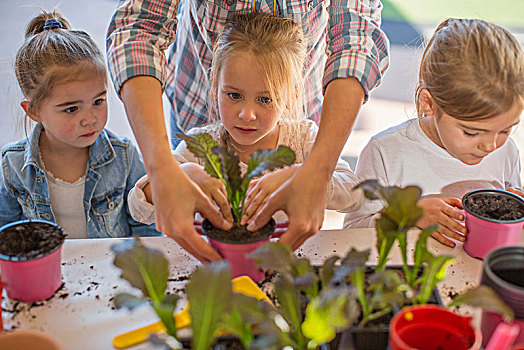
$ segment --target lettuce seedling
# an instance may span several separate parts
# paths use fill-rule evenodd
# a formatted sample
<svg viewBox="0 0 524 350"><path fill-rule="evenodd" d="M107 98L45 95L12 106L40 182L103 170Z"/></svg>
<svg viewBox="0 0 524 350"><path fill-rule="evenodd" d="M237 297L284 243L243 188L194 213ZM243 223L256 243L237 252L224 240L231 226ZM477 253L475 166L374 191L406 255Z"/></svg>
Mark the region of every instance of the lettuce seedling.
<svg viewBox="0 0 524 350"><path fill-rule="evenodd" d="M217 339L222 330L238 337L246 349L255 341L253 324L265 324L268 330L276 328L273 321L273 327L268 317L271 313L272 306L267 303L245 295L233 292L232 288L231 273L229 266L225 261L200 266L191 276L186 287L186 293L189 304L189 313L191 317L191 327L193 334L191 341L191 349L204 350L210 349ZM115 296L114 303L117 308L125 307L131 310L145 302L150 302L165 327L167 332L171 337L169 346L173 348L181 348L182 344L177 336L174 314L176 304L179 299L177 295L166 294L166 290L169 274L168 262L163 253L156 249L147 247L142 244L138 237L112 246L114 254L114 265L122 270L121 277L128 281L132 286L142 291L144 297L139 297L126 293L121 293Z"/></svg>
<svg viewBox="0 0 524 350"><path fill-rule="evenodd" d="M423 216L423 210L416 204L421 196L421 189L416 186L409 186L401 188L395 186L387 187L382 186L375 180L365 180L356 187L363 189L366 198L373 200L381 200L384 206L375 222L377 234L377 250L379 255L378 264L369 278L373 281L366 290L363 284L364 265L350 276L356 286L357 296L364 314L362 325L368 321L381 316L397 307L407 304L423 304L427 303L436 284L445 277L446 268L455 260L452 255L433 256L427 248L427 239L438 227L438 225L431 225L420 232L416 242L413 260L414 264L409 267L407 253L407 232L416 227L416 223ZM391 275L380 273L385 268L390 252L395 241L399 243L403 264L404 280L399 280Z"/></svg>
<svg viewBox="0 0 524 350"><path fill-rule="evenodd" d="M113 264L122 270L121 277L126 280L134 287L142 291L144 297L139 297L126 293L121 293L115 296L114 303L117 308L125 307L131 310L145 302L150 301L156 313L159 317L165 327L168 334L177 339L175 321L173 316L179 296L172 294L166 294L166 290L169 273L168 262L161 251L143 246L139 238L130 240L126 240L121 243L113 245L111 248L114 253L114 257Z"/></svg>
<svg viewBox="0 0 524 350"><path fill-rule="evenodd" d="M335 260L331 258L327 259L321 269L320 274L310 263L308 259L296 257L288 245L276 242L269 242L264 244L248 256L261 268L278 272L275 284L275 292L279 305L277 311L280 315L280 327L273 327L260 335L274 342L266 344L268 348L283 348L290 345L293 349L313 349L334 339L336 333L341 332L355 322L359 314L358 306L352 289L346 284L330 283L336 274Z"/></svg>
<svg viewBox="0 0 524 350"><path fill-rule="evenodd" d="M246 173L242 177L240 166L240 160L237 154L233 150L221 145L208 134L186 135L178 133L177 135L185 141L189 150L204 163L204 169L212 177L220 179L225 186L229 202L235 222L239 223L243 215L244 207L244 203L249 186L252 179L263 174L266 171L271 171L288 165L292 165L295 161L295 152L289 147L280 145L275 150L259 150L255 152L250 156Z"/></svg>

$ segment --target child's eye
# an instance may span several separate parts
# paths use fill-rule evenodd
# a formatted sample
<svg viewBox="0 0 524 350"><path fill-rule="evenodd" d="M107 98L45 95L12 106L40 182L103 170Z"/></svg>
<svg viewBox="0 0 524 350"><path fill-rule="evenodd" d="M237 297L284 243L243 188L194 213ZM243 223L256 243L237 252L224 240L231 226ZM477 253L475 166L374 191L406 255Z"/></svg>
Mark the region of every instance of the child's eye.
<svg viewBox="0 0 524 350"><path fill-rule="evenodd" d="M470 137L474 137L479 135L479 133L471 133L464 131L463 131L466 136Z"/></svg>
<svg viewBox="0 0 524 350"><path fill-rule="evenodd" d="M105 99L103 98L98 98L100 99L96 99L93 104L96 105L101 105L104 101L105 103Z"/></svg>
<svg viewBox="0 0 524 350"><path fill-rule="evenodd" d="M272 101L272 99L268 97L267 97L263 96L265 97L260 97L259 100L261 103L266 104L270 104Z"/></svg>
<svg viewBox="0 0 524 350"><path fill-rule="evenodd" d="M234 100L238 100L241 99L241 95L238 93L236 93L232 92L234 93L229 93L227 94L230 98Z"/></svg>
<svg viewBox="0 0 524 350"><path fill-rule="evenodd" d="M69 107L65 109L64 110L65 113L73 113L78 110L78 107L76 106L71 106L73 107Z"/></svg>

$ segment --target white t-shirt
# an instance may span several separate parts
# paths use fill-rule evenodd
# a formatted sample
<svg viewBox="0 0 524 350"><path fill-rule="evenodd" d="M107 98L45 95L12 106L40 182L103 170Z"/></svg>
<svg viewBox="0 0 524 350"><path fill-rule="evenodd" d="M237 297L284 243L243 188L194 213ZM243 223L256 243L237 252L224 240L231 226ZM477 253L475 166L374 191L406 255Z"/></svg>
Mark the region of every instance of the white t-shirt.
<svg viewBox="0 0 524 350"><path fill-rule="evenodd" d="M86 177L83 176L73 183L70 183L54 177L49 171L46 170L52 210L56 220L56 223L64 229L68 239L88 238L87 231L87 226L83 201Z"/></svg>
<svg viewBox="0 0 524 350"><path fill-rule="evenodd" d="M490 188L505 189L511 187L521 187L519 151L510 137L504 145L487 156L477 165L468 165L453 157L448 152L431 141L425 134L420 126L418 119L412 119L401 124L386 130L372 137L359 157L356 168L356 174L362 179L377 179L381 185L404 187L410 185L416 185L422 188L422 196L429 197L455 197L461 199L463 195L474 189L481 188ZM382 207L380 201L365 200L360 209L345 216L344 227L374 227L374 216Z"/></svg>

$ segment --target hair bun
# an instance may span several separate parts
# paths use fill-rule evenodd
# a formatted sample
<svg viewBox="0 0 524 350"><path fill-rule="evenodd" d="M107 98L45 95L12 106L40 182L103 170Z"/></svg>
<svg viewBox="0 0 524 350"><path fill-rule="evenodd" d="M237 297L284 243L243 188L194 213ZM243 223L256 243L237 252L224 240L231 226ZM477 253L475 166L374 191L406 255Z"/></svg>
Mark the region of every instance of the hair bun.
<svg viewBox="0 0 524 350"><path fill-rule="evenodd" d="M64 27L60 21L54 18L49 18L51 19L47 19L44 24L43 29L44 30L59 29L64 28Z"/></svg>

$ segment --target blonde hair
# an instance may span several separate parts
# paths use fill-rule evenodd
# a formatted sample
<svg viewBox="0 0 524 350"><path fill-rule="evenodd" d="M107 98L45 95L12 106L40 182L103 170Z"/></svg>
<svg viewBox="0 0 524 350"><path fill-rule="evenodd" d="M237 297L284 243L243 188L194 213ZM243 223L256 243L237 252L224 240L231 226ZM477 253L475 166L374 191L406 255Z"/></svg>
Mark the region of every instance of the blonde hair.
<svg viewBox="0 0 524 350"><path fill-rule="evenodd" d="M58 84L79 79L88 74L97 73L103 81L107 83L107 74L104 57L98 47L85 31L71 30L70 23L55 9L51 14L43 11L29 22L26 29L24 43L17 52L15 64L15 71L17 79L23 94L30 102L30 108L37 111L42 100L49 96L52 88ZM62 28L44 28L46 21L52 19L58 21Z"/></svg>
<svg viewBox="0 0 524 350"><path fill-rule="evenodd" d="M426 45L420 66L418 84L415 97L418 117L422 115L419 97L422 90L427 89L432 96L438 110L460 120L478 120L487 119L505 112L515 105L524 106L524 52L518 41L505 29L497 25L476 19L448 19L440 24Z"/></svg>
<svg viewBox="0 0 524 350"><path fill-rule="evenodd" d="M276 109L283 111L283 118L291 120L296 119L301 119L305 117L305 106L303 96L304 63L307 53L306 42L300 27L290 19L277 17L262 13L253 13L241 15L235 15L219 35L214 46L211 70L212 81L210 93L211 109L211 119L218 122L218 109L216 97L218 92L218 78L226 59L237 53L252 53L258 62L258 68L266 75L266 84L270 96ZM288 110L289 105L294 107Z"/></svg>

